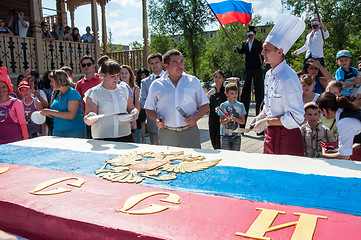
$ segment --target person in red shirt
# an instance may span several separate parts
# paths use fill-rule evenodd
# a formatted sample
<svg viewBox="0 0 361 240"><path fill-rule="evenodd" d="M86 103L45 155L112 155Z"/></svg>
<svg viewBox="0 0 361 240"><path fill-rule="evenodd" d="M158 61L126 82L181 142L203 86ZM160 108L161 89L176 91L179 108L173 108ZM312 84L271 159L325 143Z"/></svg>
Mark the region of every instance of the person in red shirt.
<svg viewBox="0 0 361 240"><path fill-rule="evenodd" d="M83 99L84 97L84 93L91 88L101 83L101 79L97 73L95 73L95 68L96 66L95 61L93 57L88 55L86 55L82 57L81 62L81 68L84 74L85 74L84 78L83 78L77 82L75 88L80 94L82 99L82 103L81 103L83 112L84 112L85 104Z"/></svg>

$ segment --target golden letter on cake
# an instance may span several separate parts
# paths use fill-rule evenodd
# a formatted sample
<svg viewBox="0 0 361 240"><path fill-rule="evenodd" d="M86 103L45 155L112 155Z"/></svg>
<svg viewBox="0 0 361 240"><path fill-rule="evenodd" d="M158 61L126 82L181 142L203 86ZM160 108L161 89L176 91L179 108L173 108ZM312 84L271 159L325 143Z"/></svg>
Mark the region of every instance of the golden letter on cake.
<svg viewBox="0 0 361 240"><path fill-rule="evenodd" d="M4 173L10 169L10 167L0 167L0 174Z"/></svg>
<svg viewBox="0 0 361 240"><path fill-rule="evenodd" d="M246 233L235 232L235 236L236 235L248 238L263 240L272 240L268 237L264 237L265 233L296 225L295 230L292 236L291 240L312 240L313 236L316 226L318 218L323 219L327 219L327 217L302 213L293 213L297 216L300 216L298 221L292 222L287 223L276 226L271 226L274 221L279 214L286 214L286 212L275 210L260 208L256 209L262 212L253 223Z"/></svg>
<svg viewBox="0 0 361 240"><path fill-rule="evenodd" d="M39 192L40 191L51 186L67 180L76 179L77 181L70 183L69 183L66 185L77 187L81 187L84 183L85 182L84 179L76 177L62 177L64 178L59 178L50 180L43 182L38 185L31 191L29 193L36 195L51 195L58 194L71 191L71 189L63 188L64 187L55 188L57 189L47 191Z"/></svg>
<svg viewBox="0 0 361 240"><path fill-rule="evenodd" d="M147 192L139 194L138 194L128 198L125 202L122 209L118 210L123 213L139 215L144 214L151 214L160 212L168 209L170 207L156 204L150 204L150 206L142 209L131 211L129 211L129 210L142 201L150 197L157 195L168 195L168 197L164 199L160 199L160 201L170 203L176 204L180 204L180 198L177 194L165 192Z"/></svg>

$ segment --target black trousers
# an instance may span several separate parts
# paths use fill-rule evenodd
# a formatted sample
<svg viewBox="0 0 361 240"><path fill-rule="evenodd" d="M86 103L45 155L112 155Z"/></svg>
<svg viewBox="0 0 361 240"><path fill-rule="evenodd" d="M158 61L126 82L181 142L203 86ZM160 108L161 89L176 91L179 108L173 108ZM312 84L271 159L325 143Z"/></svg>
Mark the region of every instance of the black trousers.
<svg viewBox="0 0 361 240"><path fill-rule="evenodd" d="M209 123L208 121L209 127L209 131L211 142L212 145L214 149L219 149L221 148L220 135L220 124L219 117L209 117Z"/></svg>
<svg viewBox="0 0 361 240"><path fill-rule="evenodd" d="M264 82L262 70L261 68L256 68L254 69L246 69L244 86L243 87L241 95L241 103L243 103L245 107L247 114L245 119L247 123L247 119L248 115L251 97L251 93L252 79L253 79L255 91L256 111L256 115L258 115L260 111L261 104L264 98ZM246 124L242 124L240 128L244 128Z"/></svg>

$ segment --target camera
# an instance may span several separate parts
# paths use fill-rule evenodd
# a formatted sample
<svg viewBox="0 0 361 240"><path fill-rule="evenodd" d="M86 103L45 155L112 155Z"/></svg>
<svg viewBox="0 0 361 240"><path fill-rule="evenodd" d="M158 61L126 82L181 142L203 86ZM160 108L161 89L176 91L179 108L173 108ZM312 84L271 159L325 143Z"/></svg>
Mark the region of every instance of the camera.
<svg viewBox="0 0 361 240"><path fill-rule="evenodd" d="M10 8L9 13L9 15L16 16L20 11L20 10L12 8Z"/></svg>

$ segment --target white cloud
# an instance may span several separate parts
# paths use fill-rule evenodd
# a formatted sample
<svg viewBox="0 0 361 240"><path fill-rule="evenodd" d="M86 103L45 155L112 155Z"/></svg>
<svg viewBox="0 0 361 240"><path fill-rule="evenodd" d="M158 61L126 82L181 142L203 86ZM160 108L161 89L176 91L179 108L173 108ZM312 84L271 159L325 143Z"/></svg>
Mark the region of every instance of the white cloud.
<svg viewBox="0 0 361 240"><path fill-rule="evenodd" d="M113 0L110 2L118 5L119 5L124 8L131 7L129 6L136 7L141 7L142 5L142 1L140 0ZM108 5L110 3L109 1Z"/></svg>
<svg viewBox="0 0 361 240"><path fill-rule="evenodd" d="M268 22L266 21L271 21L276 22L278 18L282 13L286 13L286 10L282 8L282 5L280 0L254 0L252 1L253 5L254 15L259 15L262 17L261 22L262 24Z"/></svg>

